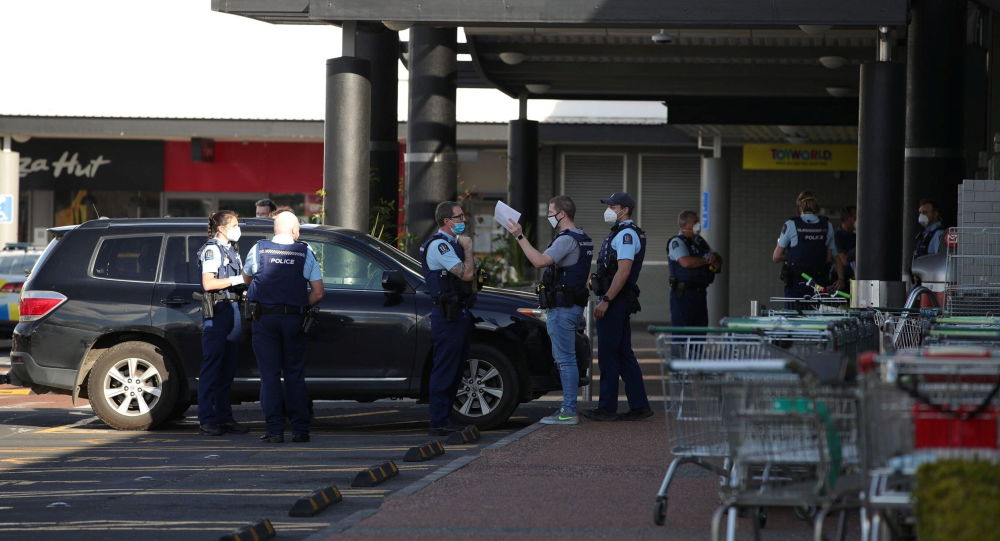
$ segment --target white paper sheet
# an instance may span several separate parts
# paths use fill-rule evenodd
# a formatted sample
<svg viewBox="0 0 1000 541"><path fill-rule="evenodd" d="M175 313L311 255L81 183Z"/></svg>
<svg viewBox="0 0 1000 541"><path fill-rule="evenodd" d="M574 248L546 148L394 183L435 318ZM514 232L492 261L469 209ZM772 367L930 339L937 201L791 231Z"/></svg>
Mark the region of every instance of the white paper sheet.
<svg viewBox="0 0 1000 541"><path fill-rule="evenodd" d="M518 221L521 215L522 214L501 201L497 201L495 209L494 218L499 224L509 231L510 231L510 227L508 223L508 220Z"/></svg>

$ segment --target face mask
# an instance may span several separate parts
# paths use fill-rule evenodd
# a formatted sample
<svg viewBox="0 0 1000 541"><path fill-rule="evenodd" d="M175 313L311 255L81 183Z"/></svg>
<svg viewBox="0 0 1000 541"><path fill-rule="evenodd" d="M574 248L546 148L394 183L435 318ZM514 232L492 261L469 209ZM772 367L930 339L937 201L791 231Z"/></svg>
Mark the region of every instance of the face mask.
<svg viewBox="0 0 1000 541"><path fill-rule="evenodd" d="M695 235L701 234L700 233L702 229L700 223L695 223L692 229L692 230Z"/></svg>
<svg viewBox="0 0 1000 541"><path fill-rule="evenodd" d="M465 224L464 222L460 222L453 225L453 231L455 235L459 235L463 233L465 230Z"/></svg>
<svg viewBox="0 0 1000 541"><path fill-rule="evenodd" d="M617 222L617 216L616 212L609 208L604 211L603 218L605 223L613 224Z"/></svg>
<svg viewBox="0 0 1000 541"><path fill-rule="evenodd" d="M558 224L559 220L553 215L547 217L548 221L550 224L552 228L556 228Z"/></svg>
<svg viewBox="0 0 1000 541"><path fill-rule="evenodd" d="M238 242L241 236L241 230L239 226L235 226L226 233L227 239L231 242Z"/></svg>
<svg viewBox="0 0 1000 541"><path fill-rule="evenodd" d="M918 216L918 220L919 224L925 227L929 224L929 219L927 215L921 214Z"/></svg>

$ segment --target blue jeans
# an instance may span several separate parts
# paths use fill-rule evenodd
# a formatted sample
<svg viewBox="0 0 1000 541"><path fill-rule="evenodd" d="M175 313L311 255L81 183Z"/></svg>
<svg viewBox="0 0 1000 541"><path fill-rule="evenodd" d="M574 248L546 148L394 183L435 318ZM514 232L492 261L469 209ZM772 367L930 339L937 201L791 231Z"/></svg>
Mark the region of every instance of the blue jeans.
<svg viewBox="0 0 1000 541"><path fill-rule="evenodd" d="M562 408L568 413L576 414L577 408L577 395L579 383L579 372L575 350L575 334L582 322L583 306L553 308L547 309L547 330L550 339L553 359L558 368L563 392Z"/></svg>

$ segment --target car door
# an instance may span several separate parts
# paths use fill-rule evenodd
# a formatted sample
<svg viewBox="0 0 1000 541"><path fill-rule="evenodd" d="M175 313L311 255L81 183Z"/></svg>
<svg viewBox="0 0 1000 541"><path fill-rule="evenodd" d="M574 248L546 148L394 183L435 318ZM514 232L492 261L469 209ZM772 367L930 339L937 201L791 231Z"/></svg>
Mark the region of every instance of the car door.
<svg viewBox="0 0 1000 541"><path fill-rule="evenodd" d="M155 285L152 303L152 326L163 330L177 349L187 377L194 378L198 375L202 355L200 342L202 317L200 304L192 299L192 292L201 291L196 252L204 240L204 236L171 235L166 237L164 251L159 276Z"/></svg>
<svg viewBox="0 0 1000 541"><path fill-rule="evenodd" d="M327 382L336 388L351 389L366 381L378 388L406 388L413 371L416 343L415 296L412 292L394 293L383 290L381 286L382 271L396 269L391 261L358 242L331 235L304 239L314 251L321 266L325 295L319 306L318 320L314 331L309 333L306 374L310 380Z"/></svg>

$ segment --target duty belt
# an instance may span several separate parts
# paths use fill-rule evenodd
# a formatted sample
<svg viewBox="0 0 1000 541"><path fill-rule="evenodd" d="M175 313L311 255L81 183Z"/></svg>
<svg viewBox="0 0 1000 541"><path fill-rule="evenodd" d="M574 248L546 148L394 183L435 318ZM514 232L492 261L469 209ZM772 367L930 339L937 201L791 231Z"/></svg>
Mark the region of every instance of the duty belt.
<svg viewBox="0 0 1000 541"><path fill-rule="evenodd" d="M260 305L260 315L302 315L306 309L300 306L284 305Z"/></svg>

